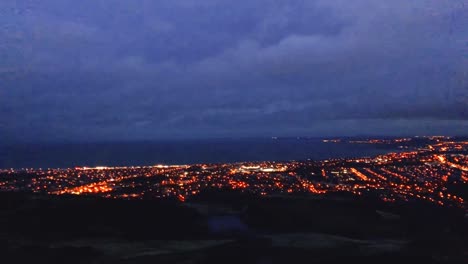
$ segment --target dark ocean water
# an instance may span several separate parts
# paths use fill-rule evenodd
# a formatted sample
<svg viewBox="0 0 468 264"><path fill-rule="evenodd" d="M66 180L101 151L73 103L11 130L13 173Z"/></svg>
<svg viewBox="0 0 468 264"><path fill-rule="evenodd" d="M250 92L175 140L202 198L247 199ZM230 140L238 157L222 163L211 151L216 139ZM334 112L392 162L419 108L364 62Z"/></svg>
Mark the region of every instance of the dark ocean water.
<svg viewBox="0 0 468 264"><path fill-rule="evenodd" d="M79 166L120 166L166 164L221 163L226 162L255 161L277 161L304 160L308 159L319 160L330 158L371 156L385 153L394 150L381 148L374 145L362 145L342 143L324 143L320 140L292 139L225 139L221 140L198 140L125 143L96 143L74 144L28 144L0 146L0 168L63 168Z"/></svg>

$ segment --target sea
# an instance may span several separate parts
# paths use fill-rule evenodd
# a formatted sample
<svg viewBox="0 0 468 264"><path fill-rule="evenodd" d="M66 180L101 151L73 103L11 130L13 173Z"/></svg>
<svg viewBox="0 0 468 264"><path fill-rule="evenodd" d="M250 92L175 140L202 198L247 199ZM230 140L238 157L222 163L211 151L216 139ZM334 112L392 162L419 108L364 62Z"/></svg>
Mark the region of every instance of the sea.
<svg viewBox="0 0 468 264"><path fill-rule="evenodd" d="M162 164L175 165L209 163L227 163L260 161L323 160L333 158L358 157L369 157L398 150L396 149L368 144L332 143L325 143L320 139L286 138L287 139L263 138L261 139L221 139L187 140L146 141L136 142L77 143L5 144L0 146L0 168L63 168L103 166L140 166Z"/></svg>

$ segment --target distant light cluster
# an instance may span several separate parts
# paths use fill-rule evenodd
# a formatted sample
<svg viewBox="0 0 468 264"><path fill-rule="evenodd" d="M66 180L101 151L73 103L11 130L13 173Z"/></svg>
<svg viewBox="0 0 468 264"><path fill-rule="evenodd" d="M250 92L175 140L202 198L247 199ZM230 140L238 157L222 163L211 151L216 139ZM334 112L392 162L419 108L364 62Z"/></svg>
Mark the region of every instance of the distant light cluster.
<svg viewBox="0 0 468 264"><path fill-rule="evenodd" d="M182 202L207 190L235 190L260 196L297 194L306 195L320 195L344 192L359 196L366 195L373 195L386 202L424 201L442 206L454 206L466 209L465 201L459 191L468 187L468 141L455 141L447 137L430 137L424 146L408 147L413 138L386 140L364 140L347 142L355 144L406 144L403 148L413 148L408 151L365 158L332 159L323 161L255 162L222 164L162 165L134 167L81 167L66 169L42 169L0 170L0 191L17 191L43 193L54 195L91 195L119 199L157 199L174 198ZM342 140L331 139L323 142L332 143L342 143Z"/></svg>

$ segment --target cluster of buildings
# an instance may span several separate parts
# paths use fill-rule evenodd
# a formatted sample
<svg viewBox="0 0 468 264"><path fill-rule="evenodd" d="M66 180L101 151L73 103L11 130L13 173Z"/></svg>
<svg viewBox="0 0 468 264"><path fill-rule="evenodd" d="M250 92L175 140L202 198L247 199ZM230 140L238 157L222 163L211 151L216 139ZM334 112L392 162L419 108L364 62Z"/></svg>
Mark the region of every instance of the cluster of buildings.
<svg viewBox="0 0 468 264"><path fill-rule="evenodd" d="M18 170L10 169L0 170L0 191L34 192L55 195L90 195L119 199L154 199L173 198L184 201L207 190L233 190L261 196L278 195L321 195L347 192L358 196L371 195L387 202L423 201L443 206L454 206L466 209L463 190L468 187L468 141L454 141L449 138L434 137L429 144L413 148L409 151L388 154L375 157L362 158L333 159L321 161L259 162L219 164L203 164L172 166L163 165L136 167L101 167L89 168L85 167L65 169L24 169ZM406 138L391 141L406 143L412 141ZM381 144L381 141L367 141L366 144ZM335 143L340 141L329 141Z"/></svg>

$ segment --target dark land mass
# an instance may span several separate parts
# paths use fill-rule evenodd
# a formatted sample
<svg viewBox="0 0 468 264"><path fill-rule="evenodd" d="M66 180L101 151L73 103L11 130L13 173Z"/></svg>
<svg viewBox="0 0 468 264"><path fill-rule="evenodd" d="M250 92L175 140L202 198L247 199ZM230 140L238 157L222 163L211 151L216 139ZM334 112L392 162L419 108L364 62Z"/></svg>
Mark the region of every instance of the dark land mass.
<svg viewBox="0 0 468 264"><path fill-rule="evenodd" d="M306 195L259 197L232 191L208 190L184 203L168 200L122 200L93 197L59 196L22 193L0 193L0 255L3 263L313 263L408 263L465 263L468 258L468 228L467 219L463 210L418 202L404 203L384 203L372 197L356 197L345 194L336 194L318 197Z"/></svg>

